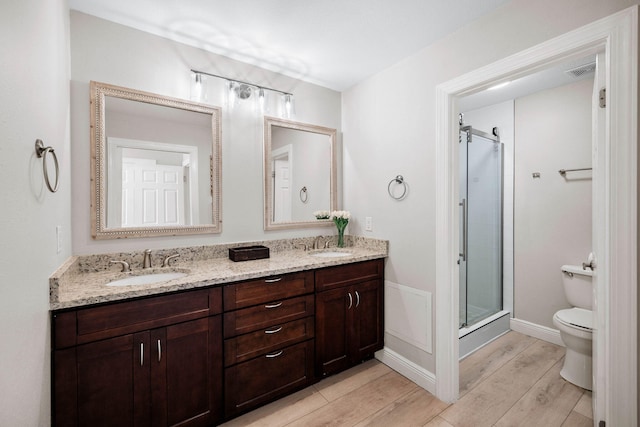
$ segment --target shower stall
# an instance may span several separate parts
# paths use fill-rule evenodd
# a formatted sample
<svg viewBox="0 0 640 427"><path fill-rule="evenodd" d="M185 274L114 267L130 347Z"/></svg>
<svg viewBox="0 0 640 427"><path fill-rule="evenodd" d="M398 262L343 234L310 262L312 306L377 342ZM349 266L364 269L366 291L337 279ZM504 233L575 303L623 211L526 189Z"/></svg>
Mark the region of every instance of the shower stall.
<svg viewBox="0 0 640 427"><path fill-rule="evenodd" d="M461 337L478 329L501 317L505 317L508 326L508 313L502 312L503 284L502 276L503 255L502 251L503 237L503 145L500 141L498 129L494 127L492 135L471 127L461 125L459 142L460 186L460 243L459 272L460 300L459 323ZM461 356L465 354L461 343ZM481 340L493 339L489 337Z"/></svg>

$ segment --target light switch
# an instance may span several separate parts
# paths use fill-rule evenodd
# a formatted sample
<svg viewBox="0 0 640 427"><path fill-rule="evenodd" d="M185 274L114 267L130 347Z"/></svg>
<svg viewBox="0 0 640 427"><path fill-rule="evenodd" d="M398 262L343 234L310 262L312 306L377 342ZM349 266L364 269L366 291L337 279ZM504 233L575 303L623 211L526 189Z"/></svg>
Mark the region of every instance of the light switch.
<svg viewBox="0 0 640 427"><path fill-rule="evenodd" d="M365 220L365 231L372 231L372 217L366 217Z"/></svg>

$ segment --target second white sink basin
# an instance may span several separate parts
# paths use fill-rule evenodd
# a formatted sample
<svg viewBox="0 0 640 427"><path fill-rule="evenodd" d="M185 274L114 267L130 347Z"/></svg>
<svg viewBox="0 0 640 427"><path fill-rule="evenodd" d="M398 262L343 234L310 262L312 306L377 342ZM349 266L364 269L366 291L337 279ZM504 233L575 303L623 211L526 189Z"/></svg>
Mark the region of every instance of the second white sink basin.
<svg viewBox="0 0 640 427"><path fill-rule="evenodd" d="M123 279L112 281L106 284L106 286L121 286L142 285L162 282L184 277L188 274L187 273L179 272L169 272L165 273L155 273L143 275L133 276L127 277Z"/></svg>
<svg viewBox="0 0 640 427"><path fill-rule="evenodd" d="M353 254L349 252L335 251L325 251L321 252L318 252L311 254L311 256L318 257L332 258L339 257L343 257L352 255Z"/></svg>

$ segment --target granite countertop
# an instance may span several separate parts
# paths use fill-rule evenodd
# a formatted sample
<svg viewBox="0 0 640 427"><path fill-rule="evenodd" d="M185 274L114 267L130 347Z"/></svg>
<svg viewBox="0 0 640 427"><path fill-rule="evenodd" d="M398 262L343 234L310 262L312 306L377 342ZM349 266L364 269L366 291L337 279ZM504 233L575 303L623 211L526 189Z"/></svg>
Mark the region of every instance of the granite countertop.
<svg viewBox="0 0 640 427"><path fill-rule="evenodd" d="M345 264L386 257L388 253L388 242L383 240L350 237L347 241L347 248L310 251L292 248L302 241L306 245L308 239L296 239L267 242L253 242L249 244L219 245L204 247L157 251L162 256L173 253L180 253L180 257L169 267L142 270L138 264L131 262L131 273L120 273L119 266L110 264L108 261L122 259L138 259L142 252L130 254L112 254L70 257L50 278L50 310L76 308L89 305L150 295L154 295L263 277ZM188 274L184 277L153 284L122 286L105 286L109 282L134 275L161 273L166 272L183 272ZM235 263L227 258L228 247L253 245L262 244L270 247L270 258ZM344 251L351 255L338 257L319 257L312 254L323 251Z"/></svg>

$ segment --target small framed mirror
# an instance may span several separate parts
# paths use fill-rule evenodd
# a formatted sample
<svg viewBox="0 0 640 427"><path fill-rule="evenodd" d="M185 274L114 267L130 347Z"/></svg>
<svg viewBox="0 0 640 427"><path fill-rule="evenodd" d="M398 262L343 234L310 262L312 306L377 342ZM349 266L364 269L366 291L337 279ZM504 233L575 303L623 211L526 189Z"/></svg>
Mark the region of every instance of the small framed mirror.
<svg viewBox="0 0 640 427"><path fill-rule="evenodd" d="M265 201L264 226L265 230L285 229L307 227L315 227L333 224L328 220L318 220L314 214L318 211L332 211L337 209L336 158L336 129L329 128L265 116L264 129L264 187Z"/></svg>
<svg viewBox="0 0 640 427"><path fill-rule="evenodd" d="M221 232L220 204L221 192L221 172L220 109L188 101L92 81L90 85L91 99L91 193L92 236L96 239L105 239L212 233Z"/></svg>

